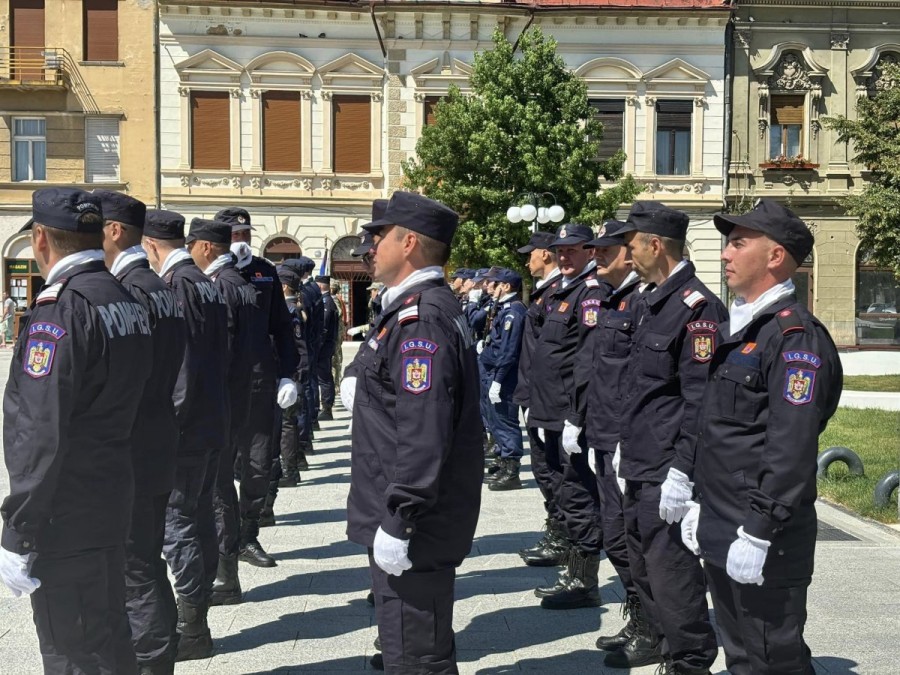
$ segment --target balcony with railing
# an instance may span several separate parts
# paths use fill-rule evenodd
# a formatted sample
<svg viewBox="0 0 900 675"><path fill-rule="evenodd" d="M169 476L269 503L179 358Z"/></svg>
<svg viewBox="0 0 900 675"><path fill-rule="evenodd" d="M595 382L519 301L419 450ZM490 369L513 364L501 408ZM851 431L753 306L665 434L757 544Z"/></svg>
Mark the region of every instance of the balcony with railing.
<svg viewBox="0 0 900 675"><path fill-rule="evenodd" d="M23 90L54 89L65 89L68 85L68 74L71 70L72 61L66 50L60 48L0 46L0 88L13 88Z"/></svg>

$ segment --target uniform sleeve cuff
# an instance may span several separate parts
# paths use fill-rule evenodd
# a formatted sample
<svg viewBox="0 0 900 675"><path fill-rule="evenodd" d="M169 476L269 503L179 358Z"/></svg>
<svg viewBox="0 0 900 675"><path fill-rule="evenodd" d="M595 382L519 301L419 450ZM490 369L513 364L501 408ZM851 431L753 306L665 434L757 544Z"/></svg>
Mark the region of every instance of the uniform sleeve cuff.
<svg viewBox="0 0 900 675"><path fill-rule="evenodd" d="M766 541L771 541L781 530L781 526L777 523L757 512L751 510L749 515L743 526L744 532L749 535L758 539Z"/></svg>
<svg viewBox="0 0 900 675"><path fill-rule="evenodd" d="M35 552L35 543L33 538L22 534L8 527L4 527L0 539L0 543L5 550L15 553L24 555L30 553Z"/></svg>
<svg viewBox="0 0 900 675"><path fill-rule="evenodd" d="M574 413L570 413L565 419L572 425L579 428L580 430L584 430L584 417L578 415Z"/></svg>
<svg viewBox="0 0 900 675"><path fill-rule="evenodd" d="M680 461L676 458L670 468L677 470L684 474L690 480L692 476L693 467L685 463Z"/></svg>
<svg viewBox="0 0 900 675"><path fill-rule="evenodd" d="M381 528L384 532L398 539L405 540L410 539L415 532L415 525L410 521L405 520L396 513L395 514L386 516L382 521Z"/></svg>

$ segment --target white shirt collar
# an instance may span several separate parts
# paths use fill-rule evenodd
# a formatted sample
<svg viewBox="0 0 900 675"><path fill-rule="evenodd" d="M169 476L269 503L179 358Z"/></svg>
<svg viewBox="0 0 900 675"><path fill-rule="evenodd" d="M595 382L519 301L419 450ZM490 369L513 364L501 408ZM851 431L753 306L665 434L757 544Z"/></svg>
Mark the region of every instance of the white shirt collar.
<svg viewBox="0 0 900 675"><path fill-rule="evenodd" d="M563 289L564 289L573 281L579 278L584 275L591 270L596 267L596 261L592 259L586 265L581 272L574 276L570 278L563 277L561 284Z"/></svg>
<svg viewBox="0 0 900 675"><path fill-rule="evenodd" d="M616 291L619 291L626 287L633 282L638 278L638 274L633 270L629 272L629 273L620 285L616 289Z"/></svg>
<svg viewBox="0 0 900 675"><path fill-rule="evenodd" d="M555 278L561 275L561 272L558 267L552 270L545 278L536 283L536 288L540 289L551 283Z"/></svg>
<svg viewBox="0 0 900 675"><path fill-rule="evenodd" d="M169 270L176 264L186 259L191 259L191 257L185 248L179 248L171 251L164 262L158 274L160 277L164 277Z"/></svg>
<svg viewBox="0 0 900 675"><path fill-rule="evenodd" d="M135 261L148 258L146 252L140 244L129 248L121 252L116 258L110 269L111 274L116 275L123 269Z"/></svg>
<svg viewBox="0 0 900 675"><path fill-rule="evenodd" d="M233 260L231 252L223 254L216 258L204 271L204 275L211 277L222 268Z"/></svg>
<svg viewBox="0 0 900 675"><path fill-rule="evenodd" d="M656 285L656 287L650 292L652 293L657 291L664 283L687 265L689 261L683 258L669 273L665 280Z"/></svg>
<svg viewBox="0 0 900 675"><path fill-rule="evenodd" d="M795 292L795 287L791 278L773 286L760 295L755 301L748 303L742 298L736 298L731 305L729 319L729 334L734 335L748 325L767 308L779 300Z"/></svg>
<svg viewBox="0 0 900 675"><path fill-rule="evenodd" d="M44 283L49 286L54 283L67 272L74 267L89 261L104 260L104 254L102 250L98 249L91 249L77 252L66 256L59 260L51 269Z"/></svg>
<svg viewBox="0 0 900 675"><path fill-rule="evenodd" d="M419 283L432 279L443 278L444 274L442 268L438 266L430 266L414 271L398 284L385 290L382 299L382 307L386 309L409 288Z"/></svg>
<svg viewBox="0 0 900 675"><path fill-rule="evenodd" d="M517 293L515 292L511 292L500 298L498 302L502 305L510 301L516 297Z"/></svg>

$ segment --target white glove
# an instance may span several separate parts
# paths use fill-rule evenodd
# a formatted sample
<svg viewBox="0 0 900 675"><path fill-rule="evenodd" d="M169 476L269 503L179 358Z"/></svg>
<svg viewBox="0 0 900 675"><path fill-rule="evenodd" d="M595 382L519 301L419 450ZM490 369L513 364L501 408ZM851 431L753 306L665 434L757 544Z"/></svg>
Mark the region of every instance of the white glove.
<svg viewBox="0 0 900 675"><path fill-rule="evenodd" d="M661 487L661 492L659 510L660 518L671 524L680 520L688 510L687 502L691 499L693 484L685 474L674 468L670 468L666 479Z"/></svg>
<svg viewBox="0 0 900 675"><path fill-rule="evenodd" d="M580 453L582 450L578 442L578 439L581 433L581 428L572 424L566 419L564 426L562 437L562 445L565 452L569 455Z"/></svg>
<svg viewBox="0 0 900 675"><path fill-rule="evenodd" d="M526 427L527 427L529 409L524 407L523 412L523 420Z"/></svg>
<svg viewBox="0 0 900 675"><path fill-rule="evenodd" d="M29 595L42 585L40 580L29 575L37 554L33 553L22 555L11 552L4 548L0 548L0 577L4 583L17 598L23 594Z"/></svg>
<svg viewBox="0 0 900 675"><path fill-rule="evenodd" d="M474 302L478 302L482 295L482 289L473 289L468 292L468 297L469 301Z"/></svg>
<svg viewBox="0 0 900 675"><path fill-rule="evenodd" d="M545 436L545 432L543 428L537 428L537 435L541 442L546 442Z"/></svg>
<svg viewBox="0 0 900 675"><path fill-rule="evenodd" d="M480 355L483 351L484 347L484 340L479 340L476 344L476 353Z"/></svg>
<svg viewBox="0 0 900 675"><path fill-rule="evenodd" d="M382 570L391 575L399 576L406 570L410 569L412 564L408 556L409 540L398 539L386 533L379 527L375 536L373 548L373 556L376 563Z"/></svg>
<svg viewBox="0 0 900 675"><path fill-rule="evenodd" d="M754 583L761 586L764 580L762 572L771 542L759 539L745 533L742 526L737 529L738 538L730 546L727 557L726 570L729 576L739 583L747 584Z"/></svg>
<svg viewBox="0 0 900 675"><path fill-rule="evenodd" d="M489 389L488 395L489 401L493 404L497 404L501 403L501 398L500 394L501 390L501 383L494 381L491 385Z"/></svg>
<svg viewBox="0 0 900 675"><path fill-rule="evenodd" d="M621 447L618 442L611 463L616 476L616 479L620 492L624 495L626 487L626 480L619 477L619 469L621 458Z"/></svg>
<svg viewBox="0 0 900 675"><path fill-rule="evenodd" d="M689 509L681 521L681 534L682 540L685 546L696 555L700 556L700 546L697 538L697 534L700 512L700 505L692 501L687 501Z"/></svg>
<svg viewBox="0 0 900 675"><path fill-rule="evenodd" d="M277 397L277 403L282 409L286 409L293 405L297 400L298 394L296 383L292 380L288 378L280 378L279 383Z"/></svg>
<svg viewBox="0 0 900 675"><path fill-rule="evenodd" d="M354 376L349 376L342 379L340 385L340 399L345 409L352 413L355 397L355 393L357 382L357 378Z"/></svg>
<svg viewBox="0 0 900 675"><path fill-rule="evenodd" d="M596 452L594 448L588 447L588 465L596 474L597 472L596 456Z"/></svg>

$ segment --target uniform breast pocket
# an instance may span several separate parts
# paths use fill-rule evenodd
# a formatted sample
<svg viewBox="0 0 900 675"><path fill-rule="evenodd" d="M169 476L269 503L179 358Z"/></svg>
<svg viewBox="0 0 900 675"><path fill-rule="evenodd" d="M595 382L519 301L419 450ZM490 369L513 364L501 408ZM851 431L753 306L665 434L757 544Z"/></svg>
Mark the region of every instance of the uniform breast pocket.
<svg viewBox="0 0 900 675"><path fill-rule="evenodd" d="M600 327L602 331L600 339L600 348L603 355L616 358L624 358L629 354L632 342L632 321L630 317L622 317L606 316L601 322Z"/></svg>
<svg viewBox="0 0 900 675"><path fill-rule="evenodd" d="M570 314L556 311L547 316L546 320L541 330L542 339L553 344L561 344L564 340L568 332L573 319Z"/></svg>
<svg viewBox="0 0 900 675"><path fill-rule="evenodd" d="M640 348L638 356L641 373L650 379L669 380L675 376L675 361L672 351L676 336L648 332L642 338L639 344Z"/></svg>
<svg viewBox="0 0 900 675"><path fill-rule="evenodd" d="M378 352L367 347L363 347L364 351L361 351L356 361L359 366L356 394L354 405L359 404L379 408L383 407L384 382L387 378L386 370L383 357L379 356Z"/></svg>
<svg viewBox="0 0 900 675"><path fill-rule="evenodd" d="M713 399L714 404L718 406L721 416L730 419L749 421L755 420L760 412L761 407L766 397L766 393L761 386L761 372L756 368L725 362L714 375L716 390L716 395Z"/></svg>

